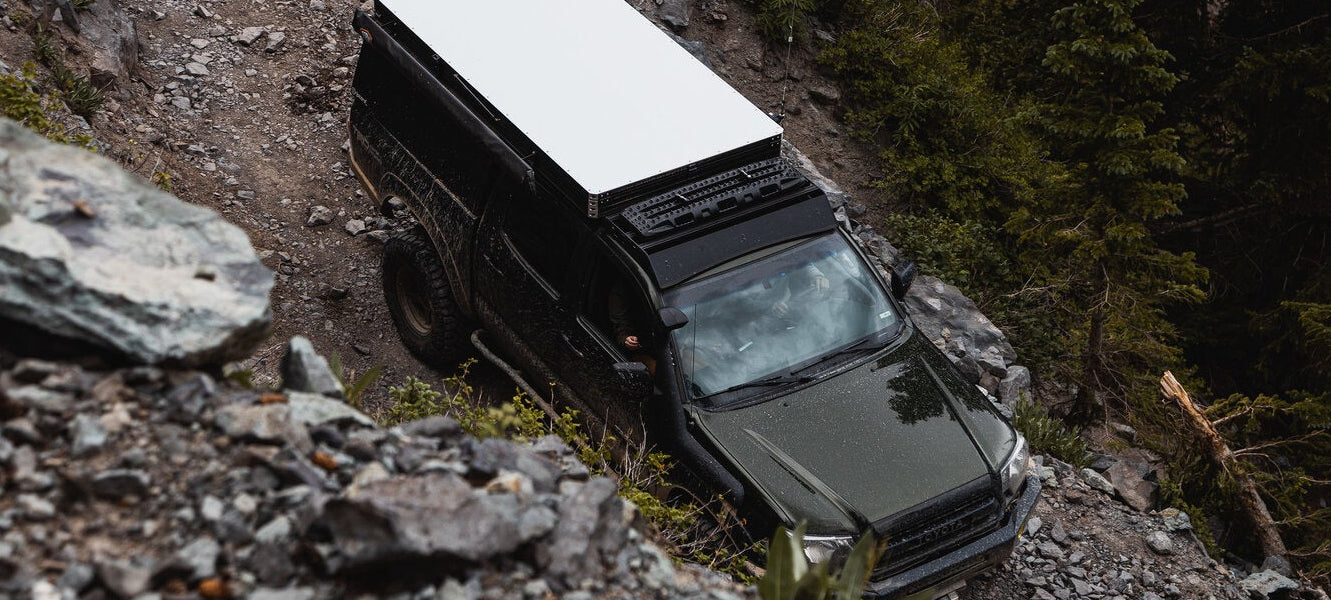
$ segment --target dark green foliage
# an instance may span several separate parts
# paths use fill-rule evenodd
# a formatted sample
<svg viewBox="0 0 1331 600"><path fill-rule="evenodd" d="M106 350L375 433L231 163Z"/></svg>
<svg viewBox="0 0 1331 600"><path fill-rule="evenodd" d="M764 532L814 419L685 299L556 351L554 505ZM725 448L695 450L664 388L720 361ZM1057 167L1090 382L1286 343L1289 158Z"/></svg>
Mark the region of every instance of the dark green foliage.
<svg viewBox="0 0 1331 600"><path fill-rule="evenodd" d="M86 77L75 75L72 71L60 64L51 67L51 76L54 84L61 92L61 97L72 112L86 117L90 116L102 107L103 101L100 91L89 83Z"/></svg>
<svg viewBox="0 0 1331 600"><path fill-rule="evenodd" d="M50 32L40 25L37 25L33 31L31 36L34 46L34 57L42 64L48 67L51 67L62 63L63 56Z"/></svg>
<svg viewBox="0 0 1331 600"><path fill-rule="evenodd" d="M1039 453L1047 454L1079 468L1087 467L1092 463L1088 445L1081 437L1078 428L1068 429L1059 421L1050 417L1041 407L1031 400L1023 399L1018 402L1014 412L1013 424L1027 439L1032 449Z"/></svg>
<svg viewBox="0 0 1331 600"><path fill-rule="evenodd" d="M1008 224L1021 235L1029 263L1047 265L1051 290L1074 315L1082 315L1067 340L1080 350L1079 394L1071 416L1083 423L1104 419L1104 397L1117 400L1124 407L1132 396L1144 401L1154 396L1153 377L1133 375L1177 365L1178 354L1172 343L1172 327L1163 317L1163 308L1172 303L1199 303L1205 296L1197 284L1204 281L1207 272L1196 264L1192 253L1173 253L1161 248L1150 231L1151 223L1178 213L1186 189L1174 177L1184 166L1173 130L1153 125L1164 111L1162 98L1178 80L1165 66L1171 56L1155 46L1131 18L1140 0L1084 0L1058 10L1052 18L1055 42L1049 46L1043 64L1049 75L1044 89L1051 99L1038 105L1039 120L1054 154L1068 165L1070 176L1057 200L1020 208Z"/></svg>
<svg viewBox="0 0 1331 600"><path fill-rule="evenodd" d="M935 207L947 215L999 223L1013 206L1028 202L1057 168L1042 161L1041 144L1023 126L1029 114L992 92L985 79L967 65L959 44L944 39L935 13L925 4L887 0L849 0L843 8L842 20L853 25L819 59L839 77L849 108L847 120L857 135L878 145L884 178L878 183L892 195L918 207Z"/></svg>
<svg viewBox="0 0 1331 600"><path fill-rule="evenodd" d="M54 141L62 143L71 143L87 147L91 147L91 139L85 135L70 136L63 125L53 119L52 114L59 101L39 93L35 90L36 66L28 62L18 73L7 75L0 75L0 112L5 116Z"/></svg>
<svg viewBox="0 0 1331 600"><path fill-rule="evenodd" d="M807 16L815 7L815 0L761 0L756 22L762 35L771 41L780 42L786 42L803 33Z"/></svg>

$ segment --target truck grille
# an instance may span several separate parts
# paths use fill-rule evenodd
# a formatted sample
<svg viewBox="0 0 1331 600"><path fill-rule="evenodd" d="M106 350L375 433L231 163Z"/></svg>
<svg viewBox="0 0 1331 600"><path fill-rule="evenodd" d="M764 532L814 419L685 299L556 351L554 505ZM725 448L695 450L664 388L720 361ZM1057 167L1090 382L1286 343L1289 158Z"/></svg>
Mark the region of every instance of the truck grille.
<svg viewBox="0 0 1331 600"><path fill-rule="evenodd" d="M993 530L1001 523L1001 513L998 499L987 486L976 493L965 494L951 503L912 512L904 518L898 517L885 533L888 540L886 550L876 566L873 575L874 580L886 578L943 555ZM964 486L971 489L975 486Z"/></svg>
<svg viewBox="0 0 1331 600"><path fill-rule="evenodd" d="M805 182L795 169L780 158L756 162L697 182L634 204L624 209L621 215L640 235L649 238L716 216L721 213L768 199L777 193L797 186Z"/></svg>

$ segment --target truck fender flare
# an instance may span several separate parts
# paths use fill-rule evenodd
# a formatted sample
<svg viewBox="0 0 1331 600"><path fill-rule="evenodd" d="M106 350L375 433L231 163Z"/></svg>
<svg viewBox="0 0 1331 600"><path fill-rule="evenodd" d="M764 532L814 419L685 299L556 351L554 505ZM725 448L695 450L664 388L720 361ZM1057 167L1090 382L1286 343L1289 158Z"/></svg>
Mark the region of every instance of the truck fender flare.
<svg viewBox="0 0 1331 600"><path fill-rule="evenodd" d="M402 201L413 218L426 231L447 274L449 286L453 293L454 300L461 312L468 318L474 318L471 301L462 282L461 271L451 250L444 244L439 243L443 236L443 232L433 212L418 198L410 190L395 174L390 173L385 175L379 189L382 203L386 204L390 198L396 198Z"/></svg>

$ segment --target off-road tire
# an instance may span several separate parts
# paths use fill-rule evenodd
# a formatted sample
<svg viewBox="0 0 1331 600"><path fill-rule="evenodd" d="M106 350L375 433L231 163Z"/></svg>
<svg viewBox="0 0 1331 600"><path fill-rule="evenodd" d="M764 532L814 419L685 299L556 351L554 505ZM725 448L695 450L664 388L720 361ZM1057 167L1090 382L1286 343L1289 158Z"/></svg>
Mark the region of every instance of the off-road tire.
<svg viewBox="0 0 1331 600"><path fill-rule="evenodd" d="M400 338L409 351L425 364L440 369L452 369L462 359L468 347L469 325L458 309L447 276L432 242L421 226L396 232L385 244L382 259L383 285L386 304Z"/></svg>

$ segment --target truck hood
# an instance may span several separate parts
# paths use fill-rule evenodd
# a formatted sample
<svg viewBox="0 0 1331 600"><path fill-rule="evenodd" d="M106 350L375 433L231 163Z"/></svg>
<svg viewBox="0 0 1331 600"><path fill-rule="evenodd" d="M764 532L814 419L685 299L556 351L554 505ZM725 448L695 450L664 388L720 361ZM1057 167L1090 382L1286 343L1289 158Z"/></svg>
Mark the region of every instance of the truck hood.
<svg viewBox="0 0 1331 600"><path fill-rule="evenodd" d="M973 385L966 384L930 342L908 328L905 338L871 360L759 404L728 410L694 410L694 418L705 434L787 522L808 521L810 533L852 533L992 472L1012 450L1017 434Z"/></svg>

